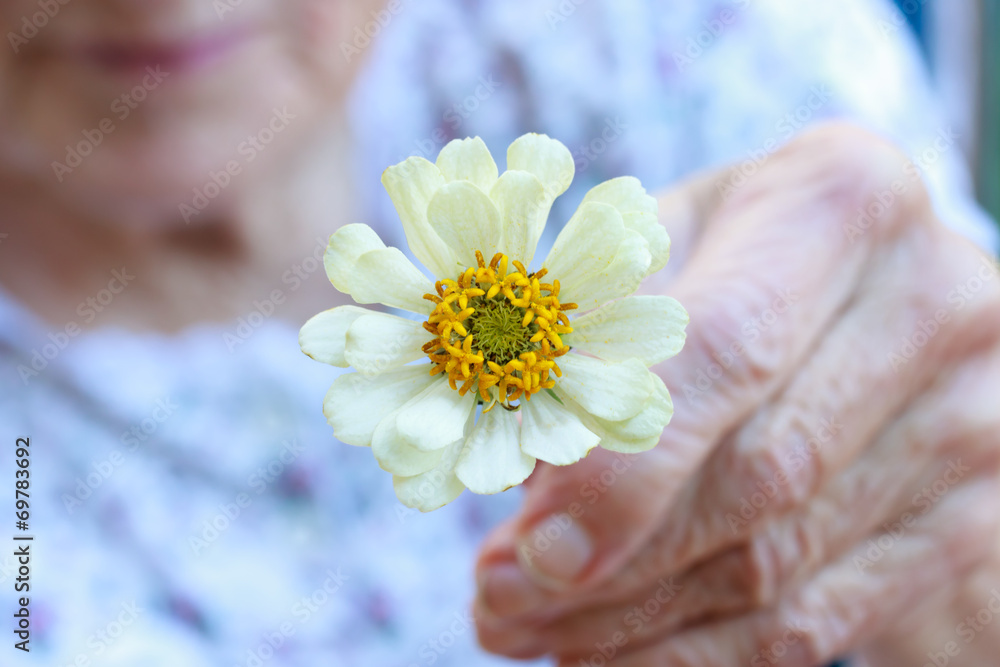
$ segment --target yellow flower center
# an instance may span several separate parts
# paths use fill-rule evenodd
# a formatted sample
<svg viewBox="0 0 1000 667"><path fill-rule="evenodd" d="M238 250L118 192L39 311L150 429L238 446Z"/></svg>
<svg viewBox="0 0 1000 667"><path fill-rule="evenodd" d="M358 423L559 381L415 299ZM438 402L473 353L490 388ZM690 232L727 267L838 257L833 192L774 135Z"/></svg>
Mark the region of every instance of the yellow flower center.
<svg viewBox="0 0 1000 667"><path fill-rule="evenodd" d="M476 250L478 266L468 268L455 280L440 280L435 285L437 294L423 297L437 304L423 327L436 337L422 347L432 362L431 374L445 373L452 388L464 395L471 390L477 392L489 410L497 402L512 411L520 405L510 405L556 384L550 375L561 377L561 372L555 360L570 351L559 336L573 331L565 311L577 308L576 304L560 304L558 279L551 284L540 282L548 272L544 269L530 274L519 261L510 262L506 255L497 253L487 265L481 252ZM509 264L515 269L508 274Z"/></svg>

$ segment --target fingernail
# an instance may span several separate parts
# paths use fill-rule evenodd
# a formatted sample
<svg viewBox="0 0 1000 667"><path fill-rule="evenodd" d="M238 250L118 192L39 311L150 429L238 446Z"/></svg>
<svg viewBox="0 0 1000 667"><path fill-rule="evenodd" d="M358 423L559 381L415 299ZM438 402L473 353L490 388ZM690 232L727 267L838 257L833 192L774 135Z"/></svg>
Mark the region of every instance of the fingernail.
<svg viewBox="0 0 1000 667"><path fill-rule="evenodd" d="M498 617L518 616L538 607L544 602L545 596L539 589L537 584L530 580L523 570L515 562L497 564L484 571L479 577L480 593L483 604L492 614Z"/></svg>
<svg viewBox="0 0 1000 667"><path fill-rule="evenodd" d="M588 533L567 514L557 514L549 517L535 526L533 530L520 536L517 542L517 557L522 567L536 582L551 588L562 588L577 578L583 571L591 560L593 555L593 546Z"/></svg>

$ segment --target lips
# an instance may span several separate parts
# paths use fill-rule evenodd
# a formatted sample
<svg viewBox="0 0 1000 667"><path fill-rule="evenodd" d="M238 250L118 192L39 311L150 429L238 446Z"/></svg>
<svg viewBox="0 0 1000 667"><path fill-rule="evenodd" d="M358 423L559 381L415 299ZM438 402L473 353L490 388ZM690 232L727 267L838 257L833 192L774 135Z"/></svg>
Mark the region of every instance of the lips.
<svg viewBox="0 0 1000 667"><path fill-rule="evenodd" d="M220 61L247 41L249 34L246 30L233 30L228 32L170 41L98 42L87 45L77 50L77 56L104 70L114 73L126 74L143 71L149 67L160 67L172 72L198 71L203 70Z"/></svg>

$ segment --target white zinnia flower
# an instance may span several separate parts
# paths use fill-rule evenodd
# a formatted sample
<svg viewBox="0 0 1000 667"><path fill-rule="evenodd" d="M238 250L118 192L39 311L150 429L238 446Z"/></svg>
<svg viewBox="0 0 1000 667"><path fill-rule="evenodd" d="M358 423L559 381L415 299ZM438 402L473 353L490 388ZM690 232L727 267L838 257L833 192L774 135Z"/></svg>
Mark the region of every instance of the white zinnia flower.
<svg viewBox="0 0 1000 667"><path fill-rule="evenodd" d="M404 504L429 512L452 501L466 488L481 494L499 493L526 480L538 459L557 465L575 463L597 445L618 452L641 452L654 446L674 412L665 383L647 368L676 354L683 346L688 315L677 301L665 296L631 296L644 277L666 265L670 240L657 218L657 203L633 177L616 178L592 189L558 237L540 271L528 270L554 199L568 189L574 174L574 161L564 145L544 135L530 134L518 138L508 149L508 171L501 175L488 149L480 138L451 141L441 152L435 164L415 156L385 171L382 180L402 220L411 251L439 280L434 284L396 248L386 247L372 228L358 223L342 227L331 237L324 264L332 284L361 304L377 303L417 313L419 321L353 306L338 307L311 318L300 331L302 351L319 361L359 371L337 378L325 398L324 413L341 442L371 447L380 466L394 475L395 492ZM571 320L567 312L591 311Z"/></svg>

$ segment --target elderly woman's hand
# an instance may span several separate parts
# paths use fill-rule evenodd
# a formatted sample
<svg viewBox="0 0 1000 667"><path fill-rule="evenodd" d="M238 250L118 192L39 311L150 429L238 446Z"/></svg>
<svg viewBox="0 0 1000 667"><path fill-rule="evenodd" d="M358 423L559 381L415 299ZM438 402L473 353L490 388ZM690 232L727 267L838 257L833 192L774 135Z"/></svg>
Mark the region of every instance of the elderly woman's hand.
<svg viewBox="0 0 1000 667"><path fill-rule="evenodd" d="M488 539L479 564L478 630L485 648L517 658L553 653L569 666L816 666L885 635L932 594L960 584L991 552L1000 520L1000 285L995 264L938 221L919 179L919 167L872 134L833 124L805 134L780 151L739 168L693 182L661 199L661 216L672 234L679 272L654 288L677 297L690 313L689 339L682 354L661 368L677 410L657 449L634 457L599 451L572 468L540 467L529 484L523 512Z"/></svg>

